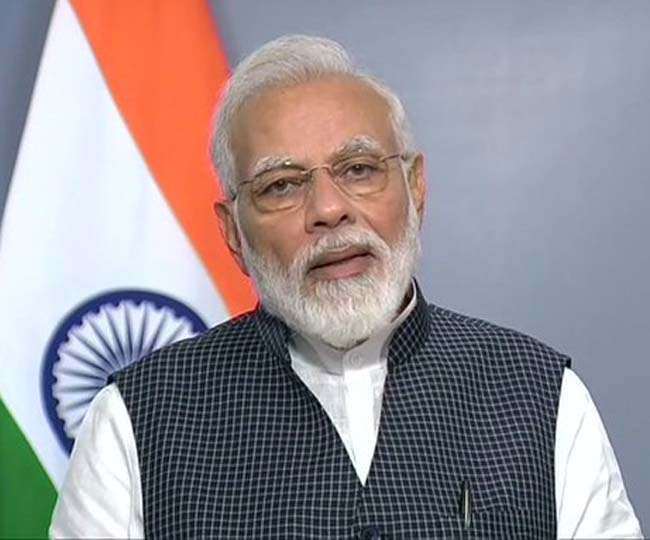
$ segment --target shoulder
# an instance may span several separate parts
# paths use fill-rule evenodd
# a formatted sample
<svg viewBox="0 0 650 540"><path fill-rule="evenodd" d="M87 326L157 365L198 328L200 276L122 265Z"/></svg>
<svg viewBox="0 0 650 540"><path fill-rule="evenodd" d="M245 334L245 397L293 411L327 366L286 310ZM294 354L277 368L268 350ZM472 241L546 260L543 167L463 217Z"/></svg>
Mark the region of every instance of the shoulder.
<svg viewBox="0 0 650 540"><path fill-rule="evenodd" d="M558 408L557 440L556 449L558 453L569 454L575 442L575 438L585 424L585 418L599 418L598 412L589 392L582 380L570 369L564 369Z"/></svg>
<svg viewBox="0 0 650 540"><path fill-rule="evenodd" d="M502 360L515 359L522 361L527 359L546 360L562 368L570 366L570 358L552 347L532 336L514 329L506 327L478 318L465 315L433 304L429 304L429 312L431 319L431 339L441 341L442 345L451 348L459 347L467 351L480 351L483 355L487 355L493 359L497 358Z"/></svg>
<svg viewBox="0 0 650 540"><path fill-rule="evenodd" d="M112 378L119 384L129 378L144 375L153 376L157 373L162 375L171 370L174 377L180 375L190 367L208 362L211 366L224 363L237 356L242 349L249 348L258 341L256 326L256 321L259 315L257 311L251 311L226 321L197 336L179 341L156 350L145 356L137 362L114 374Z"/></svg>
<svg viewBox="0 0 650 540"><path fill-rule="evenodd" d="M129 418L119 390L115 384L109 384L101 389L92 400L82 422L76 446L73 452L77 451L79 445L79 441L90 440L94 441L105 438L109 433L114 432L120 434L125 423L124 420ZM101 444L96 444L96 446L101 446Z"/></svg>

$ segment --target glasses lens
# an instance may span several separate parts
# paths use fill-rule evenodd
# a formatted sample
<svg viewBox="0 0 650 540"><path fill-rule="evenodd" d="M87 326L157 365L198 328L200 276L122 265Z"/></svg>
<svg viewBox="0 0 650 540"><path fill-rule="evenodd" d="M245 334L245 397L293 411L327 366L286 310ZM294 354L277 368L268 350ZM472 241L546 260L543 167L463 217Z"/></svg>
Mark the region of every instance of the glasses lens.
<svg viewBox="0 0 650 540"><path fill-rule="evenodd" d="M361 197L374 194L383 190L388 182L388 171L387 160L398 156L392 155L381 158L374 155L355 155L336 162L330 168L326 165L315 167L307 171L296 168L281 168L268 171L257 176L250 184L250 195L253 202L260 211L271 212L290 209L301 206L304 202L309 189L310 179L316 169L323 168L330 171L334 181L348 195Z"/></svg>
<svg viewBox="0 0 650 540"><path fill-rule="evenodd" d="M369 155L363 156L355 156L344 160L334 165L332 169L337 179L337 183L349 194L358 196L369 195L384 189L387 181L387 167L385 162L375 156Z"/></svg>
<svg viewBox="0 0 650 540"><path fill-rule="evenodd" d="M274 211L292 208L301 204L304 198L306 186L306 179L303 171L290 169L281 169L262 174L251 184L251 194L254 202L262 211Z"/></svg>

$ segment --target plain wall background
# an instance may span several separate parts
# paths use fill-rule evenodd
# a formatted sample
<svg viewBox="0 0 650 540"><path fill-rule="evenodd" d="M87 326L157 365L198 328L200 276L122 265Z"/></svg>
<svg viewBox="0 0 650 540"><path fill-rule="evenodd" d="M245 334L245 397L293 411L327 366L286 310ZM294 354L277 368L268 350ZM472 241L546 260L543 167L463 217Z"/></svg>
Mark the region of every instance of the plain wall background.
<svg viewBox="0 0 650 540"><path fill-rule="evenodd" d="M435 303L529 333L572 356L574 369L587 384L601 413L618 458L631 500L646 531L650 526L649 419L650 254L650 7L648 0L575 0L566 2L505 0L383 1L276 2L212 0L212 7L232 65L264 42L284 33L312 33L340 40L360 63L382 78L401 95L410 114L419 145L426 156L429 189L427 214L423 229L424 254L419 277L426 295ZM52 0L3 0L0 11L0 214L3 208L51 10Z"/></svg>

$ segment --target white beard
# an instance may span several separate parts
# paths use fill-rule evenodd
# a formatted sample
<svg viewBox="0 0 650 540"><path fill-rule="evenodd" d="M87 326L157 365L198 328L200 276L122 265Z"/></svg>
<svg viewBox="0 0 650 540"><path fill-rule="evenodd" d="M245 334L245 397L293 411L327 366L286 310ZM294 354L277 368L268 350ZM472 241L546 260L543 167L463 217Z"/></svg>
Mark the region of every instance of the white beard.
<svg viewBox="0 0 650 540"><path fill-rule="evenodd" d="M316 338L338 349L348 349L365 340L372 334L388 324L397 314L404 300L420 254L419 219L413 203L409 200L408 214L403 235L392 248L373 231L354 226L348 226L321 237L313 244L301 250L289 268L283 267L275 256L261 254L252 249L243 234L241 234L243 257L248 270L256 284L264 307L299 333ZM308 281L307 273L314 260L325 253L354 246L368 250L374 257L371 267L361 275L341 279Z"/></svg>

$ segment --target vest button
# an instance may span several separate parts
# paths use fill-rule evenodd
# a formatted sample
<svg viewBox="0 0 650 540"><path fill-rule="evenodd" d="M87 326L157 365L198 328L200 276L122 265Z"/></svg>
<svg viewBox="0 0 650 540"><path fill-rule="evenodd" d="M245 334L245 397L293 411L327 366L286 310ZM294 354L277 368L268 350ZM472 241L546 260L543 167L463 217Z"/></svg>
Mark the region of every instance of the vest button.
<svg viewBox="0 0 650 540"><path fill-rule="evenodd" d="M362 529L361 534L361 540L379 540L381 537L379 529L377 526L367 526Z"/></svg>

